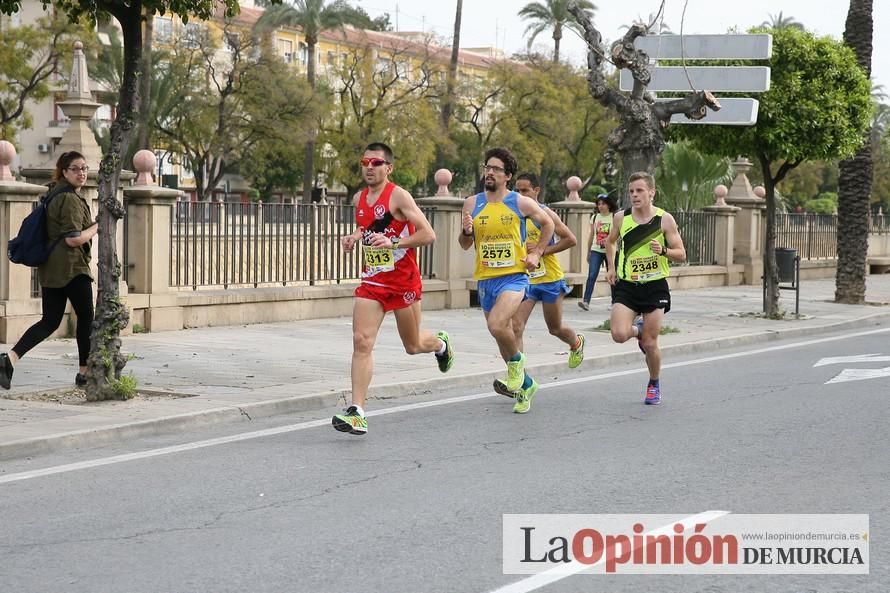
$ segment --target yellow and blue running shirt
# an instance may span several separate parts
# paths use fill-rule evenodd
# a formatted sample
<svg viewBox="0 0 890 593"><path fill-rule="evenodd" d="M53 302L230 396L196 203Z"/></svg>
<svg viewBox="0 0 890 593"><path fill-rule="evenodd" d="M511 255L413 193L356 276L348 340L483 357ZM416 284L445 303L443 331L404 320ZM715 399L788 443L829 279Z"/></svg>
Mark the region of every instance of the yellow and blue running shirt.
<svg viewBox="0 0 890 593"><path fill-rule="evenodd" d="M527 272L523 261L526 256L526 227L523 222L524 216L519 210L516 192L510 192L502 202L488 202L484 192L476 195L476 202L471 213L473 220L476 265L473 278L480 280Z"/></svg>
<svg viewBox="0 0 890 593"><path fill-rule="evenodd" d="M649 244L652 240L656 240L665 247L665 237L660 225L665 211L659 208L655 208L655 215L648 222L640 224L633 220L630 207L625 210L620 231L622 242L618 257L617 274L620 279L637 283L644 283L669 277L670 268L667 258L663 255L654 254Z"/></svg>
<svg viewBox="0 0 890 593"><path fill-rule="evenodd" d="M543 284L558 281L564 279L564 273L559 262L556 254L547 254L541 258L537 267L533 270L529 272L529 278L530 284ZM538 243L541 235L539 225L530 218L526 219L527 242L531 242ZM554 233L550 240L549 245L553 245L559 241ZM547 207L541 203L540 207L546 211Z"/></svg>

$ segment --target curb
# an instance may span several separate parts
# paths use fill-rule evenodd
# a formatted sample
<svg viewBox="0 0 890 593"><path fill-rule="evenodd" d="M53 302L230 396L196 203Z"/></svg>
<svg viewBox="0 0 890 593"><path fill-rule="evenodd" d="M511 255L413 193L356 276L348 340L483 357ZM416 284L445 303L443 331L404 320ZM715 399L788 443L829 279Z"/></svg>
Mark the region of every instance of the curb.
<svg viewBox="0 0 890 593"><path fill-rule="evenodd" d="M347 406L350 389L340 389L321 393L309 394L235 406L228 406L134 422L128 422L101 428L74 431L9 442L0 444L0 461L29 457L75 447L88 447L120 442L125 439L166 434L173 432L284 414L311 411L338 405ZM662 352L675 355L684 355L800 337L804 337L875 325L890 320L890 312L871 315L851 320L798 328L785 328L661 347ZM410 382L375 385L373 391L387 393L387 397L368 397L373 401L385 401L396 398L430 394L437 390L461 388L476 388L489 389L492 381L501 375L501 370ZM588 371L615 365L629 364L640 360L641 356L635 349L629 352L604 355L585 359L580 368ZM559 379L567 370L565 363L549 363L528 368L533 373Z"/></svg>

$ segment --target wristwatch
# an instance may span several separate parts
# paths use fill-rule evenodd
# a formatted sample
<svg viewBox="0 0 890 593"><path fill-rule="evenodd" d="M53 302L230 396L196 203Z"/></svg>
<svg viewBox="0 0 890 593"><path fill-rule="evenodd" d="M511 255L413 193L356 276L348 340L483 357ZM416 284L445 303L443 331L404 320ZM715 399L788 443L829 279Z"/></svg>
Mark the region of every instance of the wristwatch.
<svg viewBox="0 0 890 593"><path fill-rule="evenodd" d="M393 237L391 238L392 250L396 250L399 248L400 238L398 237Z"/></svg>

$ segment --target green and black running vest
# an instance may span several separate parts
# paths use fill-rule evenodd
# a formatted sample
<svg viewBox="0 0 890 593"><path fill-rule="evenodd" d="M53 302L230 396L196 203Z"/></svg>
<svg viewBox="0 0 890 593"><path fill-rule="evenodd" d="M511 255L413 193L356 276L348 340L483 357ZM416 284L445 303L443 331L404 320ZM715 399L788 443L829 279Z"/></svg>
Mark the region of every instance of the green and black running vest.
<svg viewBox="0 0 890 593"><path fill-rule="evenodd" d="M664 255L655 254L650 247L650 242L655 239L664 247L666 246L664 234L661 225L664 209L655 208L655 214L648 222L640 224L634 221L629 208L625 210L620 230L622 242L618 255L616 268L618 278L628 281L638 283L650 282L668 277L670 271L669 262Z"/></svg>

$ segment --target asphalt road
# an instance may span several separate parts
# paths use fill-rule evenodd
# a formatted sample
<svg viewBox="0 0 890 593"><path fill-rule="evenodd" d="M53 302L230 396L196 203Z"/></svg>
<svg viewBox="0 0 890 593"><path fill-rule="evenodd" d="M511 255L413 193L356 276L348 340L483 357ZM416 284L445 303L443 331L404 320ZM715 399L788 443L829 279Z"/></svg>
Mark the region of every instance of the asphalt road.
<svg viewBox="0 0 890 593"><path fill-rule="evenodd" d="M11 592L387 592L684 592L886 592L890 586L890 552L887 547L889 470L887 432L890 376L827 384L846 369L881 369L890 363L877 361L814 364L827 357L890 353L890 330L886 328L668 360L662 376L663 406L642 405L646 376L643 361L552 384L546 376L529 415L511 414L512 401L494 394L450 392L429 399L403 398L377 404L365 438L337 433L329 425L329 414L281 416L256 422L249 434L232 426L6 463L0 469L0 590ZM527 576L502 574L502 515L506 513L667 513L685 516L716 509L737 513L861 513L870 515L870 574L865 576L746 575L574 575L539 588Z"/></svg>

